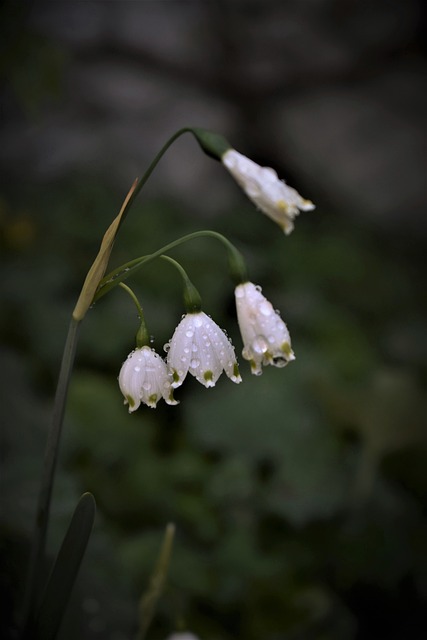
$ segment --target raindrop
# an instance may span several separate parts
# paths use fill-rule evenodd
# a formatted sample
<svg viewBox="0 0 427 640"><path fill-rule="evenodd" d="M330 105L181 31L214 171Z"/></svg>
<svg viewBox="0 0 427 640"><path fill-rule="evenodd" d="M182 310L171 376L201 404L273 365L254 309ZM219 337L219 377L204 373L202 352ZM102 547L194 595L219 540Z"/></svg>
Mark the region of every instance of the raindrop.
<svg viewBox="0 0 427 640"><path fill-rule="evenodd" d="M264 316L268 316L272 315L273 311L271 306L269 302L268 301L264 301L260 304L259 309L260 313Z"/></svg>
<svg viewBox="0 0 427 640"><path fill-rule="evenodd" d="M141 370L139 366L135 366L134 369L135 372L139 372Z"/></svg>
<svg viewBox="0 0 427 640"><path fill-rule="evenodd" d="M197 369L196 368L200 366L200 361L196 359L192 359L190 364L191 368Z"/></svg>
<svg viewBox="0 0 427 640"><path fill-rule="evenodd" d="M164 344L163 349L166 353L168 353L170 349L170 342Z"/></svg>
<svg viewBox="0 0 427 640"><path fill-rule="evenodd" d="M194 318L194 323L195 327L201 327L203 325L203 321L201 317L198 316Z"/></svg>
<svg viewBox="0 0 427 640"><path fill-rule="evenodd" d="M258 336L253 340L252 344L252 348L255 353L260 354L266 353L268 349L268 344L266 340L263 336Z"/></svg>
<svg viewBox="0 0 427 640"><path fill-rule="evenodd" d="M187 330L185 334L186 336L186 337L190 338L193 337L194 333L192 330Z"/></svg>

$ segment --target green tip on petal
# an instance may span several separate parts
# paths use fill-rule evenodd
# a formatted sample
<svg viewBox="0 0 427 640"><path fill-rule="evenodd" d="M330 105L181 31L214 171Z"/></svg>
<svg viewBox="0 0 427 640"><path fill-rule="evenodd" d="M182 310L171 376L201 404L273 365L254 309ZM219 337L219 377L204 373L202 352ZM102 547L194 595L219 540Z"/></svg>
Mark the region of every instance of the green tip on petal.
<svg viewBox="0 0 427 640"><path fill-rule="evenodd" d="M281 345L281 351L288 357L290 357L292 354L292 349L289 343L287 342L286 342Z"/></svg>
<svg viewBox="0 0 427 640"><path fill-rule="evenodd" d="M207 382L209 382L213 380L213 375L212 371L208 370L203 375L204 380Z"/></svg>
<svg viewBox="0 0 427 640"><path fill-rule="evenodd" d="M179 383L180 378L176 370L173 370L172 376L173 382L177 383L178 381Z"/></svg>
<svg viewBox="0 0 427 640"><path fill-rule="evenodd" d="M136 405L134 404L136 404L134 400L130 395L126 395L126 401L131 409L132 408Z"/></svg>

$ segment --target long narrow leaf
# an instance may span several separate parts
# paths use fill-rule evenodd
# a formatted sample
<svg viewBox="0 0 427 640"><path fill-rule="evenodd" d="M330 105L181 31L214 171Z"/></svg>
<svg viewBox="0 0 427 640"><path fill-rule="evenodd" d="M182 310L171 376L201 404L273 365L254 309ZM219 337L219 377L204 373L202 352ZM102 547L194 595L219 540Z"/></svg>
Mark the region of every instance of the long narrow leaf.
<svg viewBox="0 0 427 640"><path fill-rule="evenodd" d="M34 637L38 640L54 640L59 629L72 589L85 553L94 522L96 507L95 499L91 493L85 493L81 497L75 509L68 529L63 541L47 584L38 615L35 622Z"/></svg>

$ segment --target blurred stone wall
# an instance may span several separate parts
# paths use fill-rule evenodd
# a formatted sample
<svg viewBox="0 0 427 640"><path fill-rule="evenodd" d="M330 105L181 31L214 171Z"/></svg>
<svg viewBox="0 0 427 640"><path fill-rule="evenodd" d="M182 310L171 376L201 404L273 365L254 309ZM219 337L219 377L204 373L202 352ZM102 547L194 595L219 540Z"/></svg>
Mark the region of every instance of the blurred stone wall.
<svg viewBox="0 0 427 640"><path fill-rule="evenodd" d="M74 170L106 176L124 190L140 175L162 143L177 129L186 125L204 126L224 133L238 149L262 162L273 164L284 177L327 207L333 207L344 215L361 216L412 234L426 228L424 167L426 98L422 87L426 64L421 50L422 26L421 3L417 0L399 0L362 2L353 0L254 1L220 0L212 2L169 0L160 2L34 2L19 13L14 3L3 4L6 19L3 49L9 55L8 80L2 93L0 168L4 175L42 181L54 180ZM150 188L169 192L202 204L203 212L213 210L228 194L212 163L194 160L194 141L184 138L165 159ZM18 42L31 34L24 48Z"/></svg>

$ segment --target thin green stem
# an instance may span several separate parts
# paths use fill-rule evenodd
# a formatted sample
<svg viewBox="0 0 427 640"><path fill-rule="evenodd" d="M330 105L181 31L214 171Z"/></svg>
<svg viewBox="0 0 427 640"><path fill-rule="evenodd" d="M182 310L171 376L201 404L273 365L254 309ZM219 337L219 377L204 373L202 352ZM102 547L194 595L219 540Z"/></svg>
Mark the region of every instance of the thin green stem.
<svg viewBox="0 0 427 640"><path fill-rule="evenodd" d="M122 282L118 285L127 292L132 299L137 309L140 322L140 326L136 335L136 344L137 348L141 348L150 344L150 337L146 325L144 313L142 307L139 302L137 297L131 288Z"/></svg>
<svg viewBox="0 0 427 640"><path fill-rule="evenodd" d="M244 260L241 254L237 249L226 237L219 233L211 230L203 230L188 234L172 242L165 245L155 252L151 254L137 258L122 265L108 274L101 280L93 300L94 303L102 297L121 282L133 275L144 265L176 247L191 240L202 237L211 237L217 239L227 248L229 260L229 265L232 278L237 283L243 282L247 280L246 268Z"/></svg>
<svg viewBox="0 0 427 640"><path fill-rule="evenodd" d="M143 310L135 294L131 288L122 282L120 282L119 285L122 288L129 294L133 301L137 309L139 318L144 318L144 315Z"/></svg>
<svg viewBox="0 0 427 640"><path fill-rule="evenodd" d="M161 255L160 258L172 264L179 272L182 278L184 287L184 303L187 313L198 313L201 309L201 298L199 292L189 278L185 270L179 262L166 255Z"/></svg>
<svg viewBox="0 0 427 640"><path fill-rule="evenodd" d="M191 127L185 127L180 129L171 136L156 155L143 175L139 180L135 189L127 204L126 209L120 221L119 227L121 226L133 202L136 198L143 187L146 183L159 162L165 153L174 142L181 136L186 133L194 133Z"/></svg>
<svg viewBox="0 0 427 640"><path fill-rule="evenodd" d="M45 553L46 539L54 477L56 468L68 389L75 355L79 330L81 322L71 318L63 354L56 392L52 417L46 445L44 461L36 514L36 523L33 537L24 603L24 630L27 634L32 627L37 601L37 591L40 586L39 581Z"/></svg>

